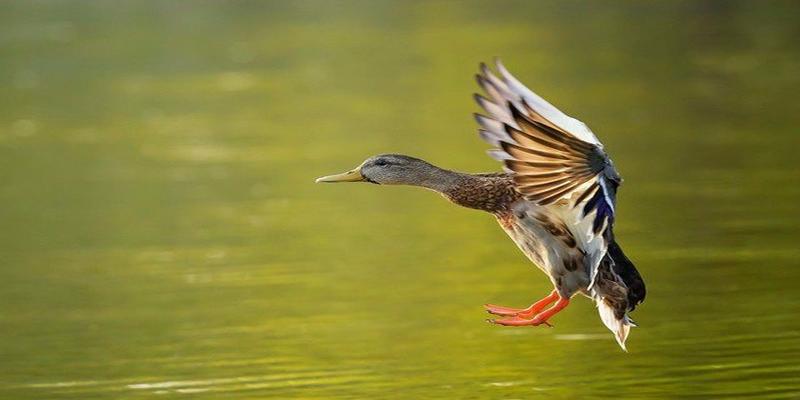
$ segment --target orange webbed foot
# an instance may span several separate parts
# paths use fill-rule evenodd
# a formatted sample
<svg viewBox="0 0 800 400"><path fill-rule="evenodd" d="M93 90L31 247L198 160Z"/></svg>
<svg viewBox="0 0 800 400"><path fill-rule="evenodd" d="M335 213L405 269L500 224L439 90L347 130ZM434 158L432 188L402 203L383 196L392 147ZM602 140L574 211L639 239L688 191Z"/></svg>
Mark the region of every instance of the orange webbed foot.
<svg viewBox="0 0 800 400"><path fill-rule="evenodd" d="M514 316L529 319L533 317L547 306L559 298L558 292L554 290L549 295L526 308L516 308L501 306L490 304L485 304L484 309L491 314L502 316Z"/></svg>
<svg viewBox="0 0 800 400"><path fill-rule="evenodd" d="M511 317L513 318L497 319L489 319L486 321L497 325L510 326L532 326L545 325L552 328L552 325L546 321L536 318L530 319L518 317Z"/></svg>
<svg viewBox="0 0 800 400"><path fill-rule="evenodd" d="M495 324L506 326L531 326L546 325L552 327L548 322L549 319L563 309L569 304L569 299L560 297L556 294L558 301L553 306L544 311L537 314L532 318L527 317L522 313L518 313L517 315L510 318L500 319L489 319L488 322Z"/></svg>
<svg viewBox="0 0 800 400"><path fill-rule="evenodd" d="M527 310L524 308L516 308L501 306L490 304L485 304L484 307L488 313L501 316L515 316Z"/></svg>

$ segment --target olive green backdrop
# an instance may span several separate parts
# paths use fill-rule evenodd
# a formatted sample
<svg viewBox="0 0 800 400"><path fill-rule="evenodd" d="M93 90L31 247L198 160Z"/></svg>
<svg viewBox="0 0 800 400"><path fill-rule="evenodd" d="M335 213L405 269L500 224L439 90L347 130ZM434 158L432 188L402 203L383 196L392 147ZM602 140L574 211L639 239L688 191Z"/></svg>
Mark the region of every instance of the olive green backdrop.
<svg viewBox="0 0 800 400"><path fill-rule="evenodd" d="M409 2L12 1L0 3L0 397L10 399L67 399L174 398L400 398L643 398L800 397L800 291L798 127L800 76L800 6L795 2ZM633 316L642 325L631 333L628 354L622 353L588 301L580 298L552 321L556 328L502 328L484 323L483 302L523 306L549 292L549 282L518 251L488 214L457 208L427 190L367 185L314 185L315 176L347 170L374 153L402 151L449 168L470 171L498 171L476 134L471 96L477 64L500 55L513 73L553 103L590 125L604 143L626 181L619 194L617 236L648 282L648 299Z"/></svg>

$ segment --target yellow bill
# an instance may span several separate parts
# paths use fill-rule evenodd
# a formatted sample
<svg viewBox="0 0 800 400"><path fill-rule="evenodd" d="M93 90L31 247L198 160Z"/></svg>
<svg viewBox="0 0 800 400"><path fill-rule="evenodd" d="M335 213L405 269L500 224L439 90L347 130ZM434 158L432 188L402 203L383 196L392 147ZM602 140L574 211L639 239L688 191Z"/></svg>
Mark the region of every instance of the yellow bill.
<svg viewBox="0 0 800 400"><path fill-rule="evenodd" d="M344 173L332 175L321 177L316 179L315 183L322 183L351 182L355 182L366 181L360 171L360 167L353 170Z"/></svg>

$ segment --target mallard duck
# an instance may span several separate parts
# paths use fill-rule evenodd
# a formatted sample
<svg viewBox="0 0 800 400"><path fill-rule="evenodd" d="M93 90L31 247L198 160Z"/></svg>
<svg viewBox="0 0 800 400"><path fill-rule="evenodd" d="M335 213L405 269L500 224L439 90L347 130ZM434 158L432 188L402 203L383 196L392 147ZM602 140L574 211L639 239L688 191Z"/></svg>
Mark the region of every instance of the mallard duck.
<svg viewBox="0 0 800 400"><path fill-rule="evenodd" d="M613 232L617 190L623 181L599 140L585 124L563 113L521 83L497 60L498 76L483 63L476 78L485 95L475 94L475 99L486 114L475 114L480 138L492 145L489 154L504 165L504 173L462 173L441 168L420 159L400 154L381 154L369 158L356 168L344 173L317 178L316 182L367 182L375 184L420 186L438 192L455 204L493 214L501 226L527 257L547 275L555 288L551 293L526 308L515 308L488 304L484 306L489 313L504 317L488 321L503 326L548 326L552 317L569 305L571 297L579 293L595 300L602 322L612 332L623 351L631 327L636 325L628 314L645 299L645 286L641 276L615 239Z"/></svg>

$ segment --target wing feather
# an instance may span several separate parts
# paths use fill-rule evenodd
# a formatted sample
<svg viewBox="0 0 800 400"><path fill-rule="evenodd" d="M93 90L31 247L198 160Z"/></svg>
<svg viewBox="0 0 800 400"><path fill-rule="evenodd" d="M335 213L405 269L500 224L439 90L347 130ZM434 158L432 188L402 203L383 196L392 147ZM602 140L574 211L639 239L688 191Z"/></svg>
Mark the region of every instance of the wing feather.
<svg viewBox="0 0 800 400"><path fill-rule="evenodd" d="M565 114L521 83L511 74L508 71L499 59L495 61L497 68L510 91L515 93L531 106L532 110L548 121L565 132L568 132L580 139L590 143L596 144L600 143L594 134L584 123Z"/></svg>
<svg viewBox="0 0 800 400"><path fill-rule="evenodd" d="M515 142L500 141L500 148L510 155L511 159L526 162L528 166L538 167L540 172L551 172L560 171L571 184L565 187L574 189L590 181L606 167L605 158L601 148L570 137L567 134L531 120L519 110L509 103L511 114L517 125L520 129L515 129L509 124L504 125L507 136ZM553 191L551 187L527 186L518 186L518 190L530 200L534 200L541 205L551 204L572 191ZM514 177L524 177L530 171L516 170L518 164L507 161L506 166L516 173Z"/></svg>
<svg viewBox="0 0 800 400"><path fill-rule="evenodd" d="M563 198L569 198L574 207L579 209L577 218L585 218L592 215L591 233L610 232L614 217L614 205L619 176L595 135L585 124L565 114L522 84L497 60L496 65L499 75L492 72L486 64L480 64L480 73L476 75L476 81L486 95L475 94L475 100L487 115L476 114L475 118L481 128L479 136L496 148L489 150L490 155L503 163L506 170L512 173L516 189L529 200L541 206L553 204Z"/></svg>

